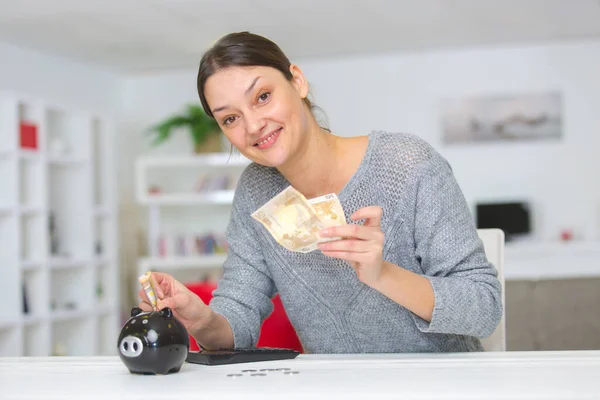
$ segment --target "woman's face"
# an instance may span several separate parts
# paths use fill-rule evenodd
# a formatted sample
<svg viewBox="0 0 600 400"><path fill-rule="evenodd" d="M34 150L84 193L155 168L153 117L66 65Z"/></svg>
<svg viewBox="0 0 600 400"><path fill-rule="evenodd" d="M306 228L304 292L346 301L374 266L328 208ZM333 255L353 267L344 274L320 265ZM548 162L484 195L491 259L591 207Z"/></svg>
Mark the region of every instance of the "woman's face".
<svg viewBox="0 0 600 400"><path fill-rule="evenodd" d="M228 140L246 157L264 166L277 167L284 165L298 148L309 126L308 111L304 105L303 98L307 96L308 88L303 75L295 65L290 68L293 75L292 81L288 81L279 70L268 67L259 66L257 67L232 67L219 70L206 81L204 91L207 102L215 118Z"/></svg>

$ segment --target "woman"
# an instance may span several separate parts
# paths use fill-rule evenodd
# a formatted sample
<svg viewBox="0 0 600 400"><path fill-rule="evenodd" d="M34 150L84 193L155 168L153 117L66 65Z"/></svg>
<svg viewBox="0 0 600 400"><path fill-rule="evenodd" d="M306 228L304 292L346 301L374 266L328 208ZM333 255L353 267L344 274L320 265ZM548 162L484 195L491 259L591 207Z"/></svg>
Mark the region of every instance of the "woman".
<svg viewBox="0 0 600 400"><path fill-rule="evenodd" d="M216 119L226 137L242 154L254 162L243 173L236 190L230 222L226 231L229 248L223 275L208 306L171 276L161 273L153 273L160 308L169 307L203 348L250 347L257 343L261 323L273 309L271 299L277 291L307 353L402 352L446 352L483 350L478 338L489 336L495 329L502 315L501 290L496 271L487 260L467 205L447 162L428 145L413 135L372 131L368 136L346 138L337 136L319 126L312 112L307 81L299 67L290 63L277 45L262 37L247 33L237 33L222 37L201 59L198 76L198 92L205 112ZM281 246L251 214L290 185L309 199L329 193L337 193L349 224L328 229L322 236L343 238L320 244L319 250L307 253L292 252ZM139 307L149 311L151 306L144 300Z"/></svg>

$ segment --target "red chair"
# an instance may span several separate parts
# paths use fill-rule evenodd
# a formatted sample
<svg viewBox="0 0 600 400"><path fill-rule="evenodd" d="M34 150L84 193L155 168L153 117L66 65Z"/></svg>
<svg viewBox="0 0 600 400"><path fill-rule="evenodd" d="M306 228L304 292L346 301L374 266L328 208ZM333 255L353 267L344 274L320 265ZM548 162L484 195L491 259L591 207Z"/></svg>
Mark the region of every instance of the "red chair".
<svg viewBox="0 0 600 400"><path fill-rule="evenodd" d="M300 341L291 323L288 318L278 294L272 300L274 305L273 312L263 322L258 340L257 347L268 347L292 349L303 353L303 350ZM199 296L204 303L208 304L212 297L212 293L217 287L216 283L204 282L195 282L193 283L187 283L186 287ZM190 351L196 351L200 350L194 339L190 336Z"/></svg>

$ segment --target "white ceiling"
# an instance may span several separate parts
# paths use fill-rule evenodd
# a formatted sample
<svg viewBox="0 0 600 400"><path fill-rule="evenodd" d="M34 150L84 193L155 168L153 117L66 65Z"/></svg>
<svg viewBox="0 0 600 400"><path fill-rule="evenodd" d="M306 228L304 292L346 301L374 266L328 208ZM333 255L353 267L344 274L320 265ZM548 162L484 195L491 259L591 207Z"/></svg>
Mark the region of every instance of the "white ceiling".
<svg viewBox="0 0 600 400"><path fill-rule="evenodd" d="M221 35L234 31L247 30L264 35L276 41L291 58L331 56L348 54L430 49L435 48L600 37L600 0L52 0L0 0L0 41L128 72L138 72L170 68L195 68L204 50Z"/></svg>

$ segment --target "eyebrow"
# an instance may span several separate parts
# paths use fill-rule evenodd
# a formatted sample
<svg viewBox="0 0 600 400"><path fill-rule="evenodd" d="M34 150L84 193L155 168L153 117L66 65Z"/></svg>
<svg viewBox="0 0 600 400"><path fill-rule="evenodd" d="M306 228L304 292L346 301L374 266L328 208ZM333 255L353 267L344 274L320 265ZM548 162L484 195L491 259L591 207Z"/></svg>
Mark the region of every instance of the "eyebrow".
<svg viewBox="0 0 600 400"><path fill-rule="evenodd" d="M253 80L251 84L246 90L244 93L244 95L248 95L253 89L255 86L257 82L261 77L260 75ZM212 110L213 115L214 114L220 111L222 111L229 107L230 106L220 106L222 107L218 107Z"/></svg>

